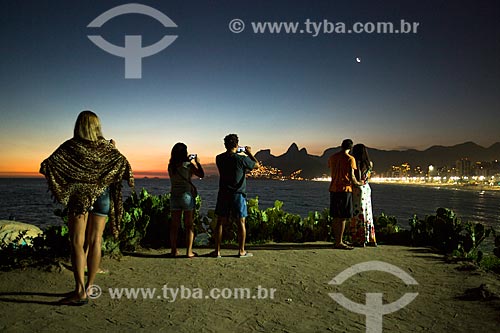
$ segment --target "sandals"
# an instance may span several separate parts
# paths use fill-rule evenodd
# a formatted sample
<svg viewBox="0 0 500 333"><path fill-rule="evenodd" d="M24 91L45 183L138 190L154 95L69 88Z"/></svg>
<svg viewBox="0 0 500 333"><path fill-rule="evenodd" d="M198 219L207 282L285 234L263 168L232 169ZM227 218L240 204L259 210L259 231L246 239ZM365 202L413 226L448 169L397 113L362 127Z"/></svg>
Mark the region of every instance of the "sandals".
<svg viewBox="0 0 500 333"><path fill-rule="evenodd" d="M58 301L58 304L62 305L75 306L80 306L85 305L89 303L89 301L88 297L86 298L81 299L74 296L74 293L73 295L66 297Z"/></svg>
<svg viewBox="0 0 500 333"><path fill-rule="evenodd" d="M242 255L243 254L238 254L239 259L240 258L244 258L253 257L253 254L248 252L244 252L246 253Z"/></svg>
<svg viewBox="0 0 500 333"><path fill-rule="evenodd" d="M214 258L222 258L222 256L215 251L213 251L209 253L208 256Z"/></svg>

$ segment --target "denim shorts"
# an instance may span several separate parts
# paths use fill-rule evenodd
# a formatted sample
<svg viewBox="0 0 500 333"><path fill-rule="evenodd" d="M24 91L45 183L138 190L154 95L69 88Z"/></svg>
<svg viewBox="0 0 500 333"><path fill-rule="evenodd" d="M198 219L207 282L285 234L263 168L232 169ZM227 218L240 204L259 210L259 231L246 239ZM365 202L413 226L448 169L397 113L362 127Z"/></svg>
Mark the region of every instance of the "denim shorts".
<svg viewBox="0 0 500 333"><path fill-rule="evenodd" d="M110 197L109 188L106 188L102 194L95 201L90 209L90 211L93 215L102 216L108 216L108 215L110 211Z"/></svg>
<svg viewBox="0 0 500 333"><path fill-rule="evenodd" d="M244 218L248 216L246 199L244 195L240 193L223 193L219 192L218 194L215 212L216 216L225 217Z"/></svg>
<svg viewBox="0 0 500 333"><path fill-rule="evenodd" d="M170 201L170 209L173 210L178 210L189 211L194 210L195 206L195 201L192 195L188 192L184 192L183 194L177 195L171 194Z"/></svg>

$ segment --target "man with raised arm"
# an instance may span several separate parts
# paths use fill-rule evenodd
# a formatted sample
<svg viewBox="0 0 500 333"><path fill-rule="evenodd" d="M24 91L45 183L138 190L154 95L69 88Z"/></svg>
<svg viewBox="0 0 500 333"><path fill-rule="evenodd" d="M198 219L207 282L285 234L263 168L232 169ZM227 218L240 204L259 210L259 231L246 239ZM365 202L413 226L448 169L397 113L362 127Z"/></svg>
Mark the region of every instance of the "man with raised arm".
<svg viewBox="0 0 500 333"><path fill-rule="evenodd" d="M224 144L227 151L216 156L216 164L218 168L220 177L219 184L219 189L215 212L217 216L217 224L215 232L215 250L211 255L215 257L220 257L220 249L222 234L222 228L223 224L227 224L231 217L236 218L238 226L238 237L239 249L238 256L242 258L254 256L245 250L246 231L245 224L245 220L247 215L246 190L246 172L259 167L259 163L253 155L249 146L242 147L238 147L239 141L237 134L229 134L224 139Z"/></svg>

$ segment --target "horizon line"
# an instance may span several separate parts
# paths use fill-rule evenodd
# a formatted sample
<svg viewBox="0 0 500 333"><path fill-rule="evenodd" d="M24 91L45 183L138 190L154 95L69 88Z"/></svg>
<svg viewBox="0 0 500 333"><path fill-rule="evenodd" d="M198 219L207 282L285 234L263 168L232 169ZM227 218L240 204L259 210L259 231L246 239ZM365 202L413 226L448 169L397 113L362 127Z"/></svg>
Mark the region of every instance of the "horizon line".
<svg viewBox="0 0 500 333"><path fill-rule="evenodd" d="M471 143L483 148L487 149L497 144L500 144L499 140L486 147L476 143L473 141L464 141L464 142L448 146L435 144L424 149L420 150L416 148L384 149L366 146L368 148L383 151L405 151L411 150L424 151L434 147L449 147L449 148L465 144ZM44 176L35 171L0 171L0 178L44 178ZM142 170L134 171L134 176L137 178L151 177L169 179L167 172L163 170ZM287 153L290 148L294 145L301 150L308 148L304 147L300 147L296 142L292 142L284 153L274 157L278 157ZM341 146L325 148L321 155L315 155L321 157L327 151L331 149L336 149ZM262 151L267 151L272 152L272 149L268 148L262 148L254 154L256 154ZM207 163L204 165L213 167L216 163ZM212 176L217 174L209 172L207 176Z"/></svg>
<svg viewBox="0 0 500 333"><path fill-rule="evenodd" d="M45 176L37 172L0 172L0 179L13 178L32 178L34 179L39 178L43 179ZM150 178L169 179L168 174L163 171L158 171L151 170L147 171L134 171L134 178L138 179L141 178ZM218 174L212 173L207 173L204 178L215 176Z"/></svg>

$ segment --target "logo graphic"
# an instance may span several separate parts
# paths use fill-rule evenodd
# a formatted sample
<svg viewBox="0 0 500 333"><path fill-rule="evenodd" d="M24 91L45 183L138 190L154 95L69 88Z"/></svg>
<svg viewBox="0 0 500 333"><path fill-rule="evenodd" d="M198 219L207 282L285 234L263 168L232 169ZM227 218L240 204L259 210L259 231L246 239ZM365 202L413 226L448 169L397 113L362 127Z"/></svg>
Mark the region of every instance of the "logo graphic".
<svg viewBox="0 0 500 333"><path fill-rule="evenodd" d="M240 19L234 19L229 22L229 27L230 31L237 34L237 33L241 33L245 28L245 22Z"/></svg>
<svg viewBox="0 0 500 333"><path fill-rule="evenodd" d="M110 43L99 35L88 35L87 37L97 46L107 52L116 56L125 58L125 79L140 79L142 76L142 59L160 52L174 42L178 36L166 35L156 43L142 48L142 35L125 35L125 46L123 47ZM109 20L117 16L134 13L146 15L156 19L165 27L177 27L177 25L166 15L154 8L140 4L125 4L113 8L103 13L93 20L87 27L93 28L100 27Z"/></svg>
<svg viewBox="0 0 500 333"><path fill-rule="evenodd" d="M87 289L87 294L90 299L95 299L99 298L102 294L102 289L97 285L89 285L89 286Z"/></svg>
<svg viewBox="0 0 500 333"><path fill-rule="evenodd" d="M418 293L406 293L398 300L389 304L383 304L383 293L366 293L366 304L362 304L356 303L347 298L342 293L329 293L329 296L345 308L353 312L366 315L366 333L377 333L382 332L382 321L383 315L395 312L403 308L413 301L417 297ZM359 273L367 271L380 271L389 273L401 279L407 285L418 285L417 281L404 271L396 266L380 261L370 261L355 265L341 272L328 283L334 285L340 285L351 277Z"/></svg>

